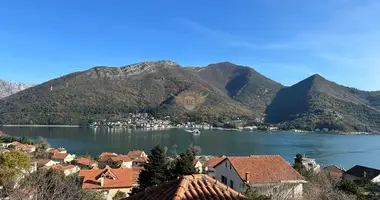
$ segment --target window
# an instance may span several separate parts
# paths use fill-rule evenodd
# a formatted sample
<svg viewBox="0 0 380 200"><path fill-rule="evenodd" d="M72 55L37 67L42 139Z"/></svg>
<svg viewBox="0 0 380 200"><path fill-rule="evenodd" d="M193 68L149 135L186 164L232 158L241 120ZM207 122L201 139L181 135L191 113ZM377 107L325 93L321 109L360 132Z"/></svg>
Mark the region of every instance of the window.
<svg viewBox="0 0 380 200"><path fill-rule="evenodd" d="M234 183L231 179L230 182L230 188L234 189Z"/></svg>
<svg viewBox="0 0 380 200"><path fill-rule="evenodd" d="M230 164L230 171L232 168L232 164Z"/></svg>
<svg viewBox="0 0 380 200"><path fill-rule="evenodd" d="M225 166L227 169L227 162L225 162Z"/></svg>
<svg viewBox="0 0 380 200"><path fill-rule="evenodd" d="M226 177L222 175L221 178L223 184L227 185L227 177Z"/></svg>
<svg viewBox="0 0 380 200"><path fill-rule="evenodd" d="M277 193L278 191L278 187L274 187L273 190L273 194Z"/></svg>

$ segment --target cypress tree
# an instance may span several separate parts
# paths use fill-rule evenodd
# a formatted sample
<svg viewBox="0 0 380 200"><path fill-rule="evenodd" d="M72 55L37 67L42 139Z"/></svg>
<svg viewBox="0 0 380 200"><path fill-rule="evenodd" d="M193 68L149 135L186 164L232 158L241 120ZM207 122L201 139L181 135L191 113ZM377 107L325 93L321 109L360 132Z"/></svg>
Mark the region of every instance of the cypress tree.
<svg viewBox="0 0 380 200"><path fill-rule="evenodd" d="M167 173L168 169L167 164L167 157L165 149L158 145L152 149L151 154L147 157L149 158L149 162L145 164L144 163L144 168L139 175L139 183L140 189L144 190L144 189L148 187L157 185L162 183L168 180Z"/></svg>

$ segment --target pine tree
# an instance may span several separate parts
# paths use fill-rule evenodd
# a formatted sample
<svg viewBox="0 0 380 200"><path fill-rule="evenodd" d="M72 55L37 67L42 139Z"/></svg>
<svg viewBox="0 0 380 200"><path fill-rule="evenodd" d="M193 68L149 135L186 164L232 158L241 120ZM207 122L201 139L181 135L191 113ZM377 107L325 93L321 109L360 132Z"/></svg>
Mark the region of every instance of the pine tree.
<svg viewBox="0 0 380 200"><path fill-rule="evenodd" d="M166 181L168 181L169 177L167 176L168 172L168 164L167 157L165 149L158 145L152 149L151 154L147 157L149 158L149 162L145 164L144 163L144 168L141 172L139 176L139 186L142 190L148 187L157 185L162 183Z"/></svg>
<svg viewBox="0 0 380 200"><path fill-rule="evenodd" d="M185 152L183 154L182 152L180 156L177 160L175 167L175 172L177 176L185 175L189 175L193 174L197 172L194 166L193 162L195 158L195 155L193 150L192 149L189 149Z"/></svg>

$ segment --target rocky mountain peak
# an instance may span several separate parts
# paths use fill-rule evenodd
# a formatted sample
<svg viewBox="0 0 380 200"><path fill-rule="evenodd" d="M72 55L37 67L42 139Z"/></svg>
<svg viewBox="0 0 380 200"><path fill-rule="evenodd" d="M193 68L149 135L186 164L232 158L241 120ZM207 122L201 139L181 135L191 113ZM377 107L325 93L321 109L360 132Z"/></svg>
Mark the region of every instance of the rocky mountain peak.
<svg viewBox="0 0 380 200"><path fill-rule="evenodd" d="M22 90L24 90L30 87L34 86L35 85L29 84L20 83L14 82L10 82L3 80L0 79L0 99L11 95L16 93Z"/></svg>

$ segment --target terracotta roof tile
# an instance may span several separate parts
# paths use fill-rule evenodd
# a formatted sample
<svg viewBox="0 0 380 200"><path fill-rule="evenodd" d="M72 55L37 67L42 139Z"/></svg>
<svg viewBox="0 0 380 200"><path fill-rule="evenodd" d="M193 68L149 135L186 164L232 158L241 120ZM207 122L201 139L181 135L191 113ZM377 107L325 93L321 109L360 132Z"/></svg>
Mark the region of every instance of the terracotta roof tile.
<svg viewBox="0 0 380 200"><path fill-rule="evenodd" d="M133 160L128 156L126 155L117 155L119 156L114 156L110 157L111 160L116 162L117 161L129 162Z"/></svg>
<svg viewBox="0 0 380 200"><path fill-rule="evenodd" d="M77 157L74 161L79 164L82 165L90 165L88 166L96 164L96 161L88 158L82 157L78 158Z"/></svg>
<svg viewBox="0 0 380 200"><path fill-rule="evenodd" d="M192 175L181 177L181 178L164 183L155 187L149 188L144 191L127 198L126 200L193 200L197 199L202 200L224 199L239 200L249 200L246 197L212 178L206 175Z"/></svg>
<svg viewBox="0 0 380 200"><path fill-rule="evenodd" d="M66 153L57 153L51 156L51 159L58 160L63 160L69 155Z"/></svg>
<svg viewBox="0 0 380 200"><path fill-rule="evenodd" d="M104 162L108 160L108 159L112 157L117 156L117 154L112 152L103 152L99 157L98 161L100 162Z"/></svg>
<svg viewBox="0 0 380 200"><path fill-rule="evenodd" d="M141 156L141 154L145 151L139 150L131 150L133 151L129 151L127 155L131 157L133 159L135 159Z"/></svg>
<svg viewBox="0 0 380 200"><path fill-rule="evenodd" d="M229 157L225 158L228 159L239 175L243 179L241 180L247 181L245 177L247 172L249 173L249 180L248 180L250 184L261 184L277 182L284 181L304 181L305 179L286 161L282 157L278 155L271 156L257 156L235 157Z"/></svg>
<svg viewBox="0 0 380 200"><path fill-rule="evenodd" d="M206 162L205 165L210 168L213 168L227 157L223 156L221 157L213 157Z"/></svg>
<svg viewBox="0 0 380 200"><path fill-rule="evenodd" d="M118 188L129 188L135 186L137 183L136 175L138 178L139 169L127 168L112 169L107 166L103 169L81 170L78 175L83 178L82 189L97 189ZM99 177L104 176L104 186L101 187Z"/></svg>

